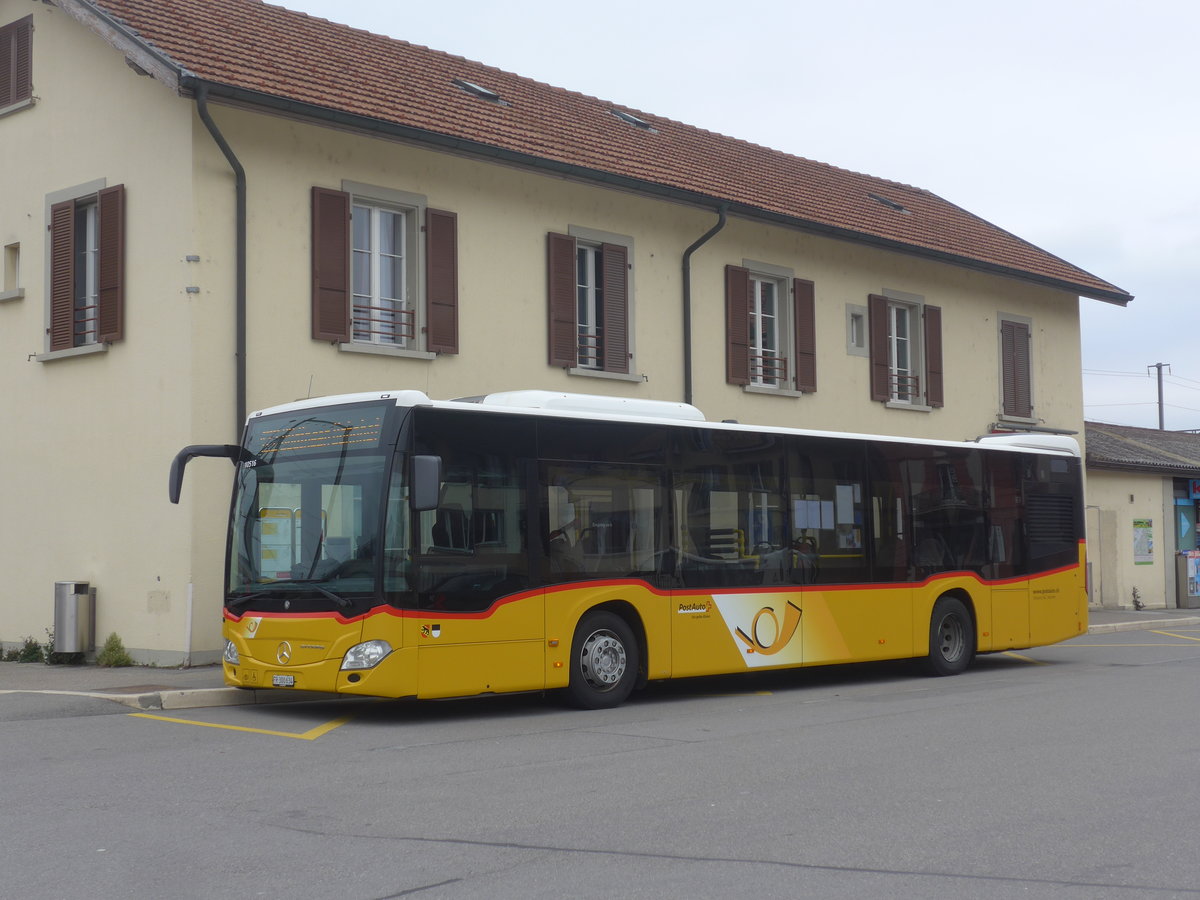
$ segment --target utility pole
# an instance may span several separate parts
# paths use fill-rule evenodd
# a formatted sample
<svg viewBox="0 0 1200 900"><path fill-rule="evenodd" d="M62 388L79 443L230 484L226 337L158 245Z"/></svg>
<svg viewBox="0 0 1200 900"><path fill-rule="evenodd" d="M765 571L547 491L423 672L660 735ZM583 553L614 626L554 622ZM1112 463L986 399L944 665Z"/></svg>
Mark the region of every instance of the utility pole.
<svg viewBox="0 0 1200 900"><path fill-rule="evenodd" d="M1157 371L1158 404L1159 430L1165 430L1164 407L1163 382L1163 368L1166 367L1170 371L1170 364L1160 362L1147 367L1149 369L1154 367Z"/></svg>

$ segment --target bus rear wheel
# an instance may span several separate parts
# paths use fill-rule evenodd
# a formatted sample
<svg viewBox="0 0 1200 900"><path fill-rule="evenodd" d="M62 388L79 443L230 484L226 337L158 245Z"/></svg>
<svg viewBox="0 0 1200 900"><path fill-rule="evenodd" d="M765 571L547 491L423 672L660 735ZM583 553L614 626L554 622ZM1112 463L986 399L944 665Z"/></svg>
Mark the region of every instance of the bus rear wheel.
<svg viewBox="0 0 1200 900"><path fill-rule="evenodd" d="M957 675L967 668L975 654L974 628L971 616L965 604L956 597L943 596L936 602L931 616L929 638L929 650L926 665L931 674L939 676Z"/></svg>
<svg viewBox="0 0 1200 900"><path fill-rule="evenodd" d="M613 613L601 610L585 614L576 628L571 648L570 671L566 697L570 704L579 708L594 709L615 707L626 700L634 687L639 667L638 646L632 629L622 618Z"/></svg>

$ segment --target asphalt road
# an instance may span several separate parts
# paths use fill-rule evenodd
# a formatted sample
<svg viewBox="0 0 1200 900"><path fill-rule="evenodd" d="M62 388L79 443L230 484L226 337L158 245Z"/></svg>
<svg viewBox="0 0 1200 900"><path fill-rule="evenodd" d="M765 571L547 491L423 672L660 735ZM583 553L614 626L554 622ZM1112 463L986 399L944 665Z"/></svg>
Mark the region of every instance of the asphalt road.
<svg viewBox="0 0 1200 900"><path fill-rule="evenodd" d="M542 898L585 897L1042 898L1200 898L1200 804L1195 780L1200 769L1200 626L1086 636L1056 647L983 657L963 676L936 679L905 665L875 665L678 682L653 687L619 710L569 711L540 696L421 703L359 700L141 713L101 700L0 696L0 896L30 898Z"/></svg>

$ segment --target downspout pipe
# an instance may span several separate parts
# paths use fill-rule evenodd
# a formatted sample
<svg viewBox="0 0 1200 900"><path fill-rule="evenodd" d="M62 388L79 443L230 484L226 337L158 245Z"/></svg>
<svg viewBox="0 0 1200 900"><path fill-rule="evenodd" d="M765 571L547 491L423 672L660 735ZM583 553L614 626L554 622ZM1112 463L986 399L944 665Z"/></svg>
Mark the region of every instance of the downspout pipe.
<svg viewBox="0 0 1200 900"><path fill-rule="evenodd" d="M684 402L688 404L693 404L692 353L692 313L691 290L691 255L724 228L727 220L728 204L722 204L717 210L719 217L717 223L685 250L682 259L683 309Z"/></svg>
<svg viewBox="0 0 1200 900"><path fill-rule="evenodd" d="M207 107L208 85L199 82L194 92L199 116L232 168L235 176L236 203L235 220L236 265L235 284L235 411L236 415L234 439L240 441L247 413L247 363L246 356L247 334L247 198L246 176L244 168L212 118Z"/></svg>

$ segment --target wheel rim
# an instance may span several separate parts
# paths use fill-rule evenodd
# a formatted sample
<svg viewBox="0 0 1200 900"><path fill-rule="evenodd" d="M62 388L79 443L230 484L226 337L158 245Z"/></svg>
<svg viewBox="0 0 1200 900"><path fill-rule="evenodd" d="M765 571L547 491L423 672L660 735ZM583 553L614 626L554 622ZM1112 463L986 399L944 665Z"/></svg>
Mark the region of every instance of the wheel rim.
<svg viewBox="0 0 1200 900"><path fill-rule="evenodd" d="M611 690L619 684L626 671L627 665L626 650L621 640L611 631L604 629L593 632L583 643L580 654L580 670L586 683L595 690L603 692Z"/></svg>
<svg viewBox="0 0 1200 900"><path fill-rule="evenodd" d="M957 661L965 651L966 643L966 632L962 621L957 615L947 615L942 619L939 629L939 645L941 657L948 662Z"/></svg>

